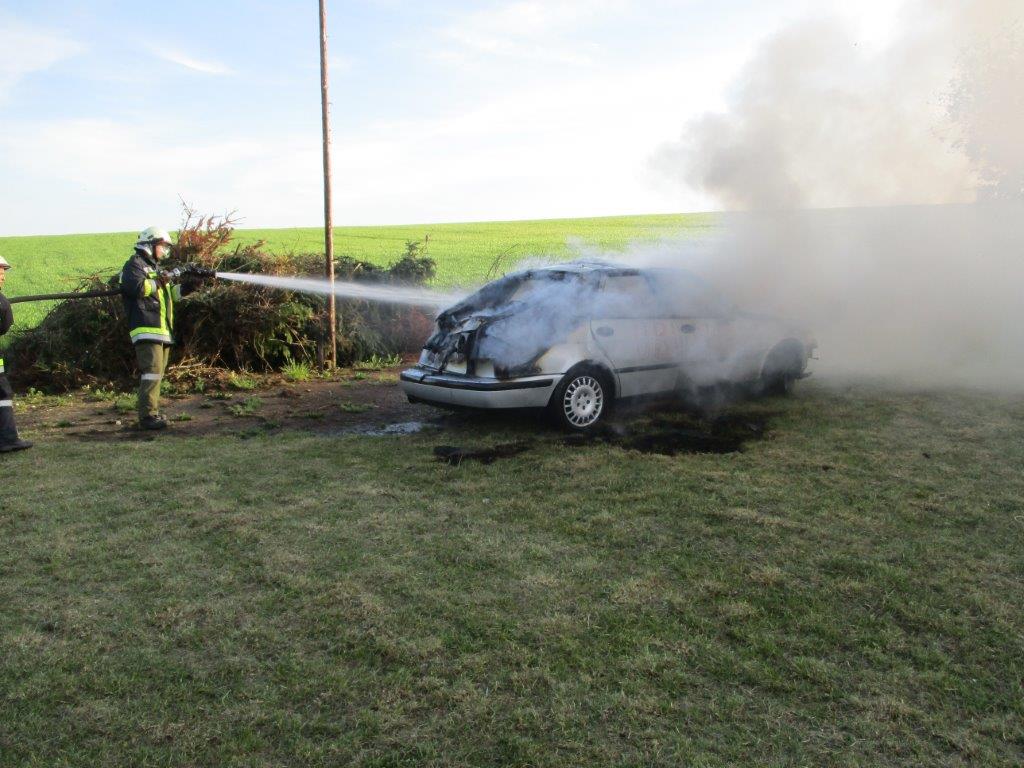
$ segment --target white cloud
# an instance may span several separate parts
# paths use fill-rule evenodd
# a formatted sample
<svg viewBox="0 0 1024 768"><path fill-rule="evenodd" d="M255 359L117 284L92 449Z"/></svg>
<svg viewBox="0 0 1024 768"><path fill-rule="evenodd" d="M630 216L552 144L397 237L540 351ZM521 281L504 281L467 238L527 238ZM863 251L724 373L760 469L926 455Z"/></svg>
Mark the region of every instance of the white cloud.
<svg viewBox="0 0 1024 768"><path fill-rule="evenodd" d="M17 162L20 157L33 168L43 170L54 177L79 182L96 179L111 185L141 181L148 183L174 183L207 169L214 170L250 156L261 148L248 141L212 142L174 139L180 127L164 123L124 123L106 119L65 119L11 126L0 140L0 146L7 158Z"/></svg>
<svg viewBox="0 0 1024 768"><path fill-rule="evenodd" d="M0 207L6 220L0 226L4 234L49 232L102 231L139 228L139 221L171 225L178 220L178 195L209 205L213 211L233 206L228 189L231 179L249 164L257 162L269 150L268 143L248 138L216 141L199 138L184 125L150 122L122 122L106 119L63 119L42 121L10 122L0 136L0 175L10 182L0 188ZM52 200L61 200L55 211Z"/></svg>
<svg viewBox="0 0 1024 768"><path fill-rule="evenodd" d="M592 64L599 47L593 43L574 39L574 34L580 27L624 9L627 4L619 0L511 0L463 16L441 32L445 43L436 54L439 58L460 61L470 58L488 56L578 65Z"/></svg>
<svg viewBox="0 0 1024 768"><path fill-rule="evenodd" d="M4 98L21 79L33 73L47 69L57 63L85 51L85 46L59 31L49 30L22 23L5 14L0 14L0 99Z"/></svg>
<svg viewBox="0 0 1024 768"><path fill-rule="evenodd" d="M655 148L676 138L680 127L696 114L724 108L726 88L769 22L776 23L774 7L740 29L717 29L657 50L598 55L609 36L597 32L630 21L631 4L614 0L500 0L416 39L474 64L465 70L501 83L462 109L443 92L445 72L440 73L437 94L422 118L396 101L393 120L372 123L340 121L334 135L335 218L338 223L360 224L529 218L707 209L712 200L702 193L680 189L649 172L648 157ZM213 135L200 114L191 122L35 119L30 115L5 116L0 147L0 234L129 230L156 223L172 226L179 219L178 194L208 212L237 209L246 226L315 226L322 215L319 110L301 132L275 132L256 121L239 121L236 133ZM194 71L226 73L226 65L184 57ZM780 0L792 13L801 15L822 0ZM338 48L332 55L332 76L347 71L349 63ZM693 4L695 0L660 0L666 12ZM884 29L887 16L879 14L870 26ZM591 62L590 66L558 66L566 62ZM884 0L863 0L880 8Z"/></svg>
<svg viewBox="0 0 1024 768"><path fill-rule="evenodd" d="M341 225L521 218L651 212L701 208L701 201L655 188L646 174L646 158L651 148L671 139L691 108L709 108L719 87L713 77L695 78L678 65L657 69L634 70L595 80L586 76L500 92L473 107L428 118L379 122L334 133L335 220ZM178 218L178 194L204 211L238 210L246 226L312 226L320 222L322 199L319 125L301 134L208 138L200 125L102 120L26 121L9 125L0 136L0 175L12 182L0 189L3 234L129 230L156 222L172 227ZM687 100L665 98L666 89L687 92ZM55 222L49 200L61 200L59 219Z"/></svg>
<svg viewBox="0 0 1024 768"><path fill-rule="evenodd" d="M347 74L355 68L355 59L344 55L331 53L328 59L330 70L330 75L335 76Z"/></svg>
<svg viewBox="0 0 1024 768"><path fill-rule="evenodd" d="M160 46L154 46L149 50L158 58L196 72L213 75L232 75L234 71L222 63L210 60L201 60L188 55L180 51Z"/></svg>

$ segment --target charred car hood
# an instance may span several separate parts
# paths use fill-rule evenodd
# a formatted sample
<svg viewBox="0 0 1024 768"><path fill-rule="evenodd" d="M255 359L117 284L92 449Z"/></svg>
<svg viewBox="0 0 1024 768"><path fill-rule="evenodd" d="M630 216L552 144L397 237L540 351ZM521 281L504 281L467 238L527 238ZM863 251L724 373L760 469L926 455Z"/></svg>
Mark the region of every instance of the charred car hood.
<svg viewBox="0 0 1024 768"><path fill-rule="evenodd" d="M458 306L441 313L437 318L438 328L424 348L438 355L437 362L442 369L451 360L489 360L493 362L496 376L503 378L535 373L535 362L559 338L565 334L567 324L561 315L529 302L513 302L497 307L484 309Z"/></svg>
<svg viewBox="0 0 1024 768"><path fill-rule="evenodd" d="M483 309L462 305L458 305L442 312L436 317L439 330L449 333L476 330L482 326L523 312L526 307L523 302L516 302L498 307Z"/></svg>

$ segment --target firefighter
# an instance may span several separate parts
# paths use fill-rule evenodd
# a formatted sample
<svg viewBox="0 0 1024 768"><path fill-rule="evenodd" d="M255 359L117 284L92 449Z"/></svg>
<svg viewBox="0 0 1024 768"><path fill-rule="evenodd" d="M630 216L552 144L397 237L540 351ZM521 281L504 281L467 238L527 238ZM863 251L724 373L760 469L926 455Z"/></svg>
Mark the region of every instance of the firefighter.
<svg viewBox="0 0 1024 768"><path fill-rule="evenodd" d="M173 244L168 231L151 226L139 234L133 255L125 264L120 275L121 291L140 376L138 396L138 412L139 428L147 430L158 430L166 428L167 422L160 410L160 387L167 365L173 338L175 301L182 297L182 286L173 284L170 275L159 268L160 262L169 256Z"/></svg>
<svg viewBox="0 0 1024 768"><path fill-rule="evenodd" d="M13 391L6 375L4 360L0 356L0 453L4 453L22 450L33 447L31 442L20 439L15 423L13 403ZM0 336L6 334L13 324L13 314L10 301L0 292ZM2 289L7 272L12 267L4 258L0 256L0 289Z"/></svg>

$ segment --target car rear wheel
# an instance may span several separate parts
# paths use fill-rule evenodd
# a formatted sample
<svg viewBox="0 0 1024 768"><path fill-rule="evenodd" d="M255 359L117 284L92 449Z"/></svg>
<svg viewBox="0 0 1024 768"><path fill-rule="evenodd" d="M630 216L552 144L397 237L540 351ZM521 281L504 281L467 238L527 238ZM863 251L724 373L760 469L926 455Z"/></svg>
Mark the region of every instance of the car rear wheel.
<svg viewBox="0 0 1024 768"><path fill-rule="evenodd" d="M768 357L763 367L761 379L761 393L771 396L783 396L791 393L795 382L802 376L805 358L803 347L797 342L783 342L774 348Z"/></svg>
<svg viewBox="0 0 1024 768"><path fill-rule="evenodd" d="M614 397L610 378L602 371L586 365L569 371L556 388L549 405L549 411L556 424L566 430L578 432L591 431L604 421L611 409Z"/></svg>
<svg viewBox="0 0 1024 768"><path fill-rule="evenodd" d="M794 384L796 380L796 376L783 374L776 374L772 376L764 378L762 382L762 394L769 396L785 396L792 393Z"/></svg>

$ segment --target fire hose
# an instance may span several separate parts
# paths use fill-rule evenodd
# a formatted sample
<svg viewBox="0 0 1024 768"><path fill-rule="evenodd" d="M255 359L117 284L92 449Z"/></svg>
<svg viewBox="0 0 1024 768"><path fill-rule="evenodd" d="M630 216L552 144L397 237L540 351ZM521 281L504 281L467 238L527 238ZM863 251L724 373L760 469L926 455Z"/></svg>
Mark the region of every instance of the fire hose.
<svg viewBox="0 0 1024 768"><path fill-rule="evenodd" d="M78 299L95 298L110 296L120 295L120 289L110 289L108 290L98 290L90 291L32 295L18 296L9 298L10 304L49 300Z"/></svg>
<svg viewBox="0 0 1024 768"><path fill-rule="evenodd" d="M50 300L72 300L96 298L115 296L121 294L120 288L48 294L17 296L9 298L10 304ZM185 277L189 277L201 279L208 279L217 277L217 273L213 270L195 265L186 265L161 272L160 276L168 280L175 280Z"/></svg>

